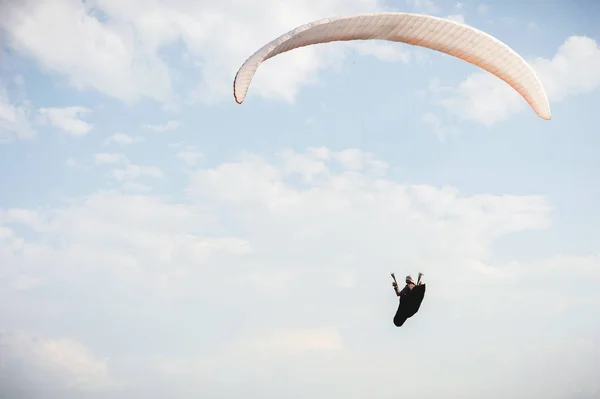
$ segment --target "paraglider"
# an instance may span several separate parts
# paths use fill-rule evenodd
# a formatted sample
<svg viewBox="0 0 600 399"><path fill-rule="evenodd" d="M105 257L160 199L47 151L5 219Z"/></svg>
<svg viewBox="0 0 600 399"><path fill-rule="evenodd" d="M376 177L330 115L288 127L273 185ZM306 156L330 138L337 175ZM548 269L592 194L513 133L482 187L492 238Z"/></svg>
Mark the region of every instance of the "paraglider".
<svg viewBox="0 0 600 399"><path fill-rule="evenodd" d="M447 54L479 67L501 79L516 91L539 117L545 120L551 120L551 110L545 90L532 67L516 52L504 43L490 35L471 26L448 19L428 15L396 12L382 12L333 17L314 21L298 27L282 35L266 44L247 59L237 71L233 84L233 94L236 102L241 105L246 97L253 78L257 70L262 63L280 54L302 47L333 42L361 40L383 40L402 43L426 48ZM426 288L420 272L417 283L410 275L405 279L406 285L400 292L393 272L392 274L394 290L399 298L399 305L393 320L395 326L400 327L420 310Z"/></svg>
<svg viewBox="0 0 600 399"><path fill-rule="evenodd" d="M551 119L550 107L544 88L531 66L518 54L505 44L488 34L470 26L447 19L427 15L395 12L361 14L329 18L311 22L288 32L263 46L244 62L236 74L234 81L234 98L239 105L246 97L251 81L261 63L279 54L305 46L338 41L367 40L384 40L404 43L427 48L448 54L477 66L493 74L504 81L520 94L540 118L547 120Z"/></svg>
<svg viewBox="0 0 600 399"><path fill-rule="evenodd" d="M399 298L399 303L393 322L396 327L401 327L405 323L407 319L415 315L419 310L425 295L426 286L422 279L423 274L419 273L417 282L415 282L412 276L406 276L405 280L406 286L400 291L398 291L398 285L394 273L390 274L394 280L392 284L396 294Z"/></svg>

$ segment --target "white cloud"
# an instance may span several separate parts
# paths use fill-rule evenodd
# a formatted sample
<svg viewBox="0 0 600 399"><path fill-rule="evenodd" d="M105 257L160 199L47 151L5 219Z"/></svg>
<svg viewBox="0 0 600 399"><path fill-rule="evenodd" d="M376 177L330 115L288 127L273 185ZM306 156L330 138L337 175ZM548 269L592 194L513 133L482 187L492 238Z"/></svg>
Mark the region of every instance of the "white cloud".
<svg viewBox="0 0 600 399"><path fill-rule="evenodd" d="M486 195L464 198L454 189L423 186L403 186L381 178L381 161L370 161L368 155L356 151L332 152L326 149L314 149L304 154L284 152L281 169L256 156L245 155L239 163L225 163L214 169L197 171L193 176L189 194L201 194L203 198L209 197L223 206L227 204L240 205L239 211L257 223L271 213L286 220L303 220L304 227L294 230L301 236L316 245L335 231L339 239L348 238L354 222L366 219L379 223L380 232L391 238L381 240L382 251L392 237L406 239L405 224L424 223L424 230L409 239L410 244L426 236L428 242L435 241L447 251L478 251L487 246L484 242L498 236L523 229L547 227L549 206L542 197L495 197ZM292 178L296 175L303 177L304 181L313 183L310 189L300 191L287 184L284 178ZM453 235L450 230L458 228L451 220L456 217L461 219L463 235ZM335 164L327 165L329 159L339 161L345 173L334 174ZM368 169L360 173L365 164L376 165L375 170ZM448 222L440 223L434 221L440 218L449 218ZM499 212L496 216L487 215L487 212ZM402 246L402 250L413 251Z"/></svg>
<svg viewBox="0 0 600 399"><path fill-rule="evenodd" d="M122 185L122 187L125 191L137 193L147 193L151 192L153 188L151 186L134 181L125 181Z"/></svg>
<svg viewBox="0 0 600 399"><path fill-rule="evenodd" d="M68 158L65 162L65 165L70 168L82 170L86 170L87 168L86 166L76 159L71 157L72 158Z"/></svg>
<svg viewBox="0 0 600 399"><path fill-rule="evenodd" d="M170 147L177 149L176 157L184 162L189 166L195 166L200 161L204 159L204 154L195 147L197 146L186 144L184 142L170 143Z"/></svg>
<svg viewBox="0 0 600 399"><path fill-rule="evenodd" d="M549 98L553 101L557 102L573 95L588 93L597 89L600 85L600 47L594 39L583 36L571 36L560 46L557 52L551 60L540 58L534 60L536 71L547 90Z"/></svg>
<svg viewBox="0 0 600 399"><path fill-rule="evenodd" d="M124 168L120 169L116 169L111 172L113 176L117 181L134 180L142 177L159 178L165 177L163 173L159 168L152 166L142 166L138 165L128 164Z"/></svg>
<svg viewBox="0 0 600 399"><path fill-rule="evenodd" d="M0 19L0 27L6 30L9 42L14 48L35 58L44 70L57 72L66 77L71 86L80 89L94 89L126 101L135 101L143 95L154 99L168 99L171 94L171 80L167 67L157 54L151 43L145 40L138 44L135 39L135 29L122 23L118 15L110 15L116 18L110 23L103 23L91 14L93 10L103 11L105 1L96 1L92 4L73 0L26 0L17 3L5 4L3 8L3 15ZM123 11L136 9L134 2L121 3Z"/></svg>
<svg viewBox="0 0 600 399"><path fill-rule="evenodd" d="M40 108L39 113L43 122L48 122L55 127L72 136L79 137L87 135L93 127L92 125L82 120L81 117L92 112L91 110L85 107L77 106L69 106L71 107L57 108Z"/></svg>
<svg viewBox="0 0 600 399"><path fill-rule="evenodd" d="M111 0L96 0L92 3L73 0L25 0L6 7L0 26L6 30L9 44L19 52L32 56L44 70L58 73L65 77L71 86L81 89L93 89L128 102L133 102L146 97L170 104L178 102L173 87L175 75L188 91L186 97L191 101L198 99L206 101L231 100L231 82L235 73L245 58L269 40L311 20L348 13L377 11L383 9L378 0L320 1L312 0L281 3L273 0L243 4L230 0L220 2L183 0L174 3L134 0L126 2ZM277 58L260 68L253 83L253 93L267 98L293 100L300 86L316 82L318 71L341 61L345 52L343 44L318 46L298 50ZM168 62L159 54L165 47L177 43L184 44L185 60ZM377 54L403 60L402 53L387 46L375 46ZM191 75L180 73L181 62L200 71ZM433 6L431 1L419 1L417 5L428 10Z"/></svg>
<svg viewBox="0 0 600 399"><path fill-rule="evenodd" d="M23 275L16 277L16 279L13 285L16 290L19 291L27 290L38 286L41 284L41 280L37 278Z"/></svg>
<svg viewBox="0 0 600 399"><path fill-rule="evenodd" d="M26 105L16 105L11 102L6 87L0 84L0 142L9 142L18 139L30 139L36 137L36 133L30 122L30 111Z"/></svg>
<svg viewBox="0 0 600 399"><path fill-rule="evenodd" d="M430 112L426 112L421 118L421 122L429 126L434 132L440 141L445 141L447 137L455 134L458 132L457 129L451 126L446 126L441 118L437 115Z"/></svg>
<svg viewBox="0 0 600 399"><path fill-rule="evenodd" d="M339 351L344 349L343 340L338 330L330 328L316 328L314 329L287 329L271 331L257 338L244 340L238 344L241 350L249 351L297 355L305 353L309 351Z"/></svg>
<svg viewBox="0 0 600 399"><path fill-rule="evenodd" d="M98 165L120 165L120 168L113 168L108 175L109 178L114 179L121 184L121 188L129 192L146 193L152 191L152 186L135 181L144 178L160 179L164 178L164 174L161 169L155 166L150 166L136 165L125 155L121 153L96 153L93 158L93 162Z"/></svg>
<svg viewBox="0 0 600 399"><path fill-rule="evenodd" d="M37 228L41 225L41 221L37 212L26 209L13 208L4 212L0 212L0 222L9 223L16 223L23 224L29 226L33 228Z"/></svg>
<svg viewBox="0 0 600 399"><path fill-rule="evenodd" d="M447 19L452 20L459 23L465 23L465 20L464 15L460 14L454 14L444 17Z"/></svg>
<svg viewBox="0 0 600 399"><path fill-rule="evenodd" d="M431 90L432 94L444 94L441 98L434 101L444 108L449 116L455 117L461 120L471 120L489 126L506 119L512 114L525 110L534 113L517 92L504 82L487 72L476 72L463 81L455 88L445 88L445 90ZM600 48L594 39L581 36L571 36L559 48L556 54L551 59L537 58L530 61L546 90L551 105L574 95L588 93L597 89L600 85Z"/></svg>
<svg viewBox="0 0 600 399"><path fill-rule="evenodd" d="M282 151L281 157L284 162L283 170L286 175L291 175L296 174L301 175L304 181L314 183L320 178L326 178L331 177L331 172L327 165L327 161L336 161L338 166L349 171L358 171L370 174L383 174L388 168L388 164L375 158L372 153L366 153L357 149L349 149L337 152L324 148L311 148L304 154L299 154L289 150Z"/></svg>
<svg viewBox="0 0 600 399"><path fill-rule="evenodd" d="M202 152L191 149L189 150L181 151L177 153L177 157L185 162L187 165L192 166L196 165L199 160L203 159L203 155Z"/></svg>
<svg viewBox="0 0 600 399"><path fill-rule="evenodd" d="M66 166L83 171L88 171L93 170L93 166L97 165L101 167L113 166L105 177L115 180L121 184L121 188L126 191L142 193L151 191L152 187L146 184L136 181L143 178L160 179L164 179L164 174L161 169L155 166L141 165L134 164L125 154L117 153L102 152L93 154L92 161L86 165L75 159L69 158L66 162Z"/></svg>
<svg viewBox="0 0 600 399"><path fill-rule="evenodd" d="M180 122L171 120L164 124L160 125L144 124L143 127L158 133L162 133L164 132L176 130L180 126Z"/></svg>
<svg viewBox="0 0 600 399"><path fill-rule="evenodd" d="M375 159L373 155L374 154L366 153L358 149L350 149L332 154L335 159L339 162L344 169L361 171L368 168L372 168L379 169L383 171L387 170L388 164L384 162Z"/></svg>
<svg viewBox="0 0 600 399"><path fill-rule="evenodd" d="M122 146L143 142L145 139L140 136L133 136L121 133L115 133L107 138L105 141L105 144L115 143Z"/></svg>
<svg viewBox="0 0 600 399"><path fill-rule="evenodd" d="M205 215L201 207L197 208L191 205L169 203L158 198L109 191L70 201L64 207L46 211L33 211L25 218L15 216L24 215L23 211L7 210L4 217L0 219L0 226L4 224L27 226L34 231L43 234L46 238L39 242L24 240L9 228L0 243L0 260L12 282L22 271L14 266L23 261L28 262L28 270L47 284L60 283L61 279L70 275L82 277L86 280L85 273L93 273L89 277L93 279L94 270L113 274L113 290L124 281L134 282L137 278L147 280L147 292L161 291L166 295L177 295L181 293L176 283L186 281L187 275L200 267L212 267L212 263L220 253L245 254L252 250L247 242L236 237L206 236L202 233L213 224L211 215ZM63 250L56 240L73 243ZM189 280L194 286L199 287L202 282ZM4 276L0 273L0 285ZM110 289L101 296L109 295Z"/></svg>
<svg viewBox="0 0 600 399"><path fill-rule="evenodd" d="M58 386L59 392L64 389L90 393L115 386L115 381L109 376L107 364L109 359L99 359L87 348L79 343L70 339L42 339L21 331L12 331L1 336L5 349L2 354L4 369L8 362L10 366L22 367L26 373L23 377L40 382L47 380L58 380L63 386ZM36 396L43 393L41 387L29 386L22 386L21 389ZM1 393L4 388L0 388Z"/></svg>
<svg viewBox="0 0 600 399"><path fill-rule="evenodd" d="M83 384L87 386L95 384L99 381L102 382L106 377L106 361L98 360L83 346L67 339L49 340L43 342L39 347L35 348L35 355L38 361L45 367L56 367L62 369L69 377L71 383L78 384Z"/></svg>
<svg viewBox="0 0 600 399"><path fill-rule="evenodd" d="M115 153L95 153L94 156L94 161L99 164L110 164L127 163L128 161L127 157L123 154Z"/></svg>

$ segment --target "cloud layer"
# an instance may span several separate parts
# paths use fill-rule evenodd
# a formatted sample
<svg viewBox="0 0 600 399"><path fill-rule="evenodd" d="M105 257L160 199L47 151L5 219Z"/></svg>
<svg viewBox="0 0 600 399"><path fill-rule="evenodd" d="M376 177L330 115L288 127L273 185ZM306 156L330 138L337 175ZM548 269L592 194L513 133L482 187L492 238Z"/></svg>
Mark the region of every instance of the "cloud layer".
<svg viewBox="0 0 600 399"><path fill-rule="evenodd" d="M243 394L265 397L326 397L373 393L385 398L397 396L397 377L412 382L402 392L423 397L503 397L516 386L525 398L555 392L598 391L589 368L599 352L592 338L599 328L597 321L571 326L569 320L600 305L595 285L600 283L600 258L559 258L530 263L493 264L493 244L498 238L521 231L549 228L551 207L546 198L533 194L526 196L464 195L454 188L402 184L386 176L387 163L359 150L334 151L318 147L302 153L285 150L272 163L252 153L191 174L185 201L106 190L48 209L6 209L1 213L2 317L10 331L38 331L37 344L22 353L14 343L8 346L22 357L25 376L41 381L38 370L52 363L52 383L72 395L145 395L151 399L186 394L226 396ZM391 322L396 304L388 273L414 273L424 271L430 287L422 311L404 329L396 329ZM398 363L409 342L415 346L412 363ZM490 381L505 380L506 384L492 392L485 390ZM76 324L84 343L68 335ZM557 375L571 379L568 385L552 383ZM24 333L11 332L6 339L21 341ZM120 158L101 154L97 159L111 162ZM565 273L575 274L580 280L564 281Z"/></svg>

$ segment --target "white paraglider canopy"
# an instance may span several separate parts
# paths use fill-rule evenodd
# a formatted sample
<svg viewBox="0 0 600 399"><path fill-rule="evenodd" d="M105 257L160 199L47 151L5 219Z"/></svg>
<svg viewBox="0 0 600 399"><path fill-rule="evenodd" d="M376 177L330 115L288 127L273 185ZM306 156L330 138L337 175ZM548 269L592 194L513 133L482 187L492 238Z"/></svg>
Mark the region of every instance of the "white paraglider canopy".
<svg viewBox="0 0 600 399"><path fill-rule="evenodd" d="M507 83L521 95L539 117L549 121L551 117L550 106L543 86L531 66L518 54L505 44L488 34L470 26L447 19L419 14L389 12L362 14L323 19L303 25L268 43L246 60L237 73L234 82L234 98L240 105L244 100L253 77L261 63L277 55L300 47L337 41L366 40L386 40L424 47L451 55L475 65L493 74Z"/></svg>

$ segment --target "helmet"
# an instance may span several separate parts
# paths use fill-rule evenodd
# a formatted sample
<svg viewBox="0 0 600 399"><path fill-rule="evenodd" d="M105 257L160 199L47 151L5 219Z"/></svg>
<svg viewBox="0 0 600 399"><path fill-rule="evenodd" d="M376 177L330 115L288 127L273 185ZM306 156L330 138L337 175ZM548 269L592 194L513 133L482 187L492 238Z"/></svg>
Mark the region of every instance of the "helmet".
<svg viewBox="0 0 600 399"><path fill-rule="evenodd" d="M412 276L411 275L407 275L409 276L406 276L405 281L407 284L410 283L415 284L415 282Z"/></svg>

